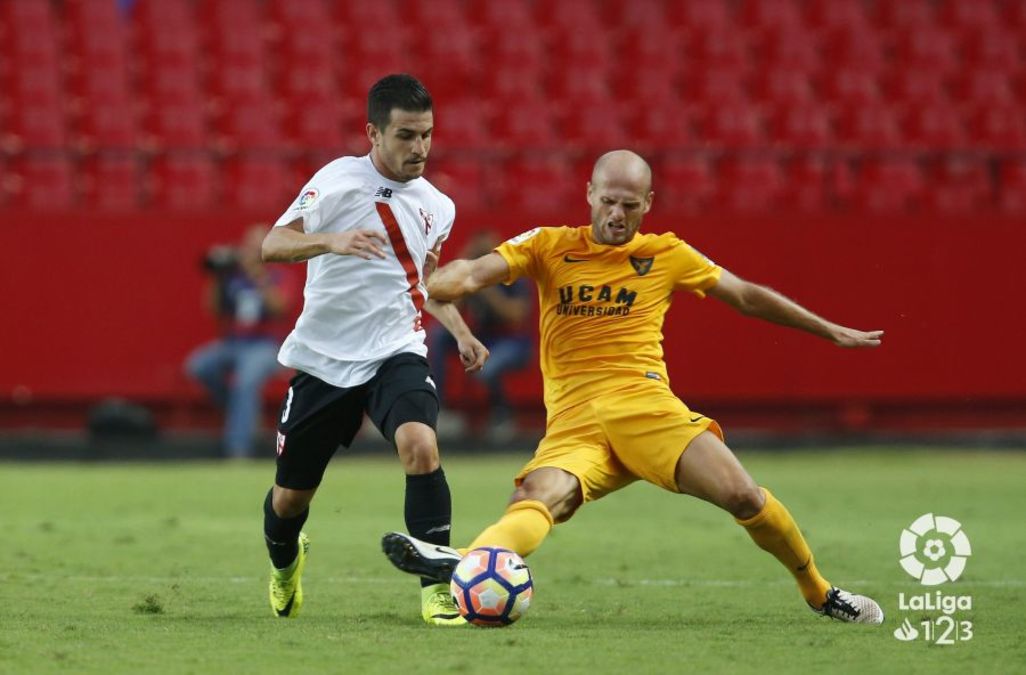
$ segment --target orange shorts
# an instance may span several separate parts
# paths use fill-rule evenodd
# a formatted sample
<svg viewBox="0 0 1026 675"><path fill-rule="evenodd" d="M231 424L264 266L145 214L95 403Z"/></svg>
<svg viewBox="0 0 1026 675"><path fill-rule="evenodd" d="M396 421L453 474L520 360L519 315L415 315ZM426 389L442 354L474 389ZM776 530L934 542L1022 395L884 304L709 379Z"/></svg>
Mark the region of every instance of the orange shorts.
<svg viewBox="0 0 1026 675"><path fill-rule="evenodd" d="M652 483L667 490L677 492L676 469L680 457L692 439L708 429L723 439L722 431L716 421L690 410L663 382L645 379L616 391L598 395L591 400L563 411L548 422L545 436L540 443L533 458L515 477L518 485L528 473L543 467L555 467L573 474L580 482L584 501L594 501L639 479Z"/></svg>

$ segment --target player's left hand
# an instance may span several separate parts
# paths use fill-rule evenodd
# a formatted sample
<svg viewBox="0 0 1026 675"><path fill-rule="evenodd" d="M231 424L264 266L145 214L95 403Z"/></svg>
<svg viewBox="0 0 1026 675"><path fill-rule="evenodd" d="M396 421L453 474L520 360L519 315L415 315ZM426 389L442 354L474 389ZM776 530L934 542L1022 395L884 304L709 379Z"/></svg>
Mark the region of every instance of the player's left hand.
<svg viewBox="0 0 1026 675"><path fill-rule="evenodd" d="M884 331L880 330L870 331L866 332L844 327L838 327L833 336L833 342L838 346L845 348L868 348L880 346Z"/></svg>
<svg viewBox="0 0 1026 675"><path fill-rule="evenodd" d="M478 340L475 337L471 336L463 340L458 340L457 344L459 350L461 362L468 373L476 372L481 370L489 356L489 350Z"/></svg>

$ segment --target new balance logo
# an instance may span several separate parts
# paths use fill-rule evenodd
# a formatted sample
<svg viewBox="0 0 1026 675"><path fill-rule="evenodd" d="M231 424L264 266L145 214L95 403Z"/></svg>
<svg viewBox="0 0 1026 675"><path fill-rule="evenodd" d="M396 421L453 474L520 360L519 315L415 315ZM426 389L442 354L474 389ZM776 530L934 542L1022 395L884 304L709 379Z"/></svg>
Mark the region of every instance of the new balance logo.
<svg viewBox="0 0 1026 675"><path fill-rule="evenodd" d="M374 195L377 198L390 199L392 195L392 189L384 187L378 187Z"/></svg>

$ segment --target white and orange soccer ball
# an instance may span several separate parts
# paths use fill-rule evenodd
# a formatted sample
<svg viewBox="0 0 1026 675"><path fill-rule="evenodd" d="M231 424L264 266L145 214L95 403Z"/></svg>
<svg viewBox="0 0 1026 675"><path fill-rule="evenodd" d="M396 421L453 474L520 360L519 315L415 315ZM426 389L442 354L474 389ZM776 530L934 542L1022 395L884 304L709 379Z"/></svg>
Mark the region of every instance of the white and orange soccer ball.
<svg viewBox="0 0 1026 675"><path fill-rule="evenodd" d="M503 548L483 547L469 551L456 566L451 579L451 593L462 616L469 622L478 626L495 627L510 625L524 615L529 607L533 592L533 583L530 571L523 559L515 552Z"/></svg>

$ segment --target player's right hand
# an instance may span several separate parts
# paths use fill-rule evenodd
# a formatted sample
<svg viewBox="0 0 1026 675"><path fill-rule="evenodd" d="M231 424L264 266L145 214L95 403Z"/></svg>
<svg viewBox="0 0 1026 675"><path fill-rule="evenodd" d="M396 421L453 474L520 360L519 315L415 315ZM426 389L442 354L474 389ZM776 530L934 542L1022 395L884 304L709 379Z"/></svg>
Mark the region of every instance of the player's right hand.
<svg viewBox="0 0 1026 675"><path fill-rule="evenodd" d="M381 232L367 229L354 230L330 234L329 247L330 252L340 255L354 255L366 260L376 257L382 259L386 257L383 248L388 244L388 240Z"/></svg>

